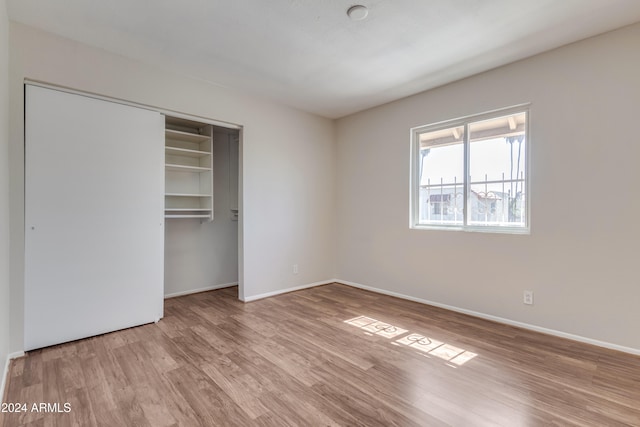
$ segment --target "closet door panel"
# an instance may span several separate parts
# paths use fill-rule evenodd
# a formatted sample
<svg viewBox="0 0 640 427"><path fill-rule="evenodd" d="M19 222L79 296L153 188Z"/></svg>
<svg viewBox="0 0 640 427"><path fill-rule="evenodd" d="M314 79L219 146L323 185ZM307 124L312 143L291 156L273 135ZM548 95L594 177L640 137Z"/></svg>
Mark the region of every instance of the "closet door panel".
<svg viewBox="0 0 640 427"><path fill-rule="evenodd" d="M155 321L162 317L163 304L164 119L156 112L27 84L25 107L25 349L30 350Z"/></svg>

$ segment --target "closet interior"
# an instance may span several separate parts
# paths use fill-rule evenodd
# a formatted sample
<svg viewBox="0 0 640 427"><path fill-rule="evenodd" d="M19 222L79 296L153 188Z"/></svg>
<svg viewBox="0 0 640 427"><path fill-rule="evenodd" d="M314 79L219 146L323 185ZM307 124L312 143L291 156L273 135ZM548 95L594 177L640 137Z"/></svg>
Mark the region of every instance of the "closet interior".
<svg viewBox="0 0 640 427"><path fill-rule="evenodd" d="M197 291L235 285L238 281L238 212L239 130L183 118L167 116L165 123L165 296L175 296Z"/></svg>

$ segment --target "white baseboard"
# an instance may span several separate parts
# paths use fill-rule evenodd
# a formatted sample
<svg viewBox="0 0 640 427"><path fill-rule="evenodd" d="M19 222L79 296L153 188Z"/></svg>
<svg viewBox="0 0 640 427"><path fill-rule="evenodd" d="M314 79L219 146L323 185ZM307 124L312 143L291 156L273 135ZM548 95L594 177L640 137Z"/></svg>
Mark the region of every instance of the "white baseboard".
<svg viewBox="0 0 640 427"><path fill-rule="evenodd" d="M563 338L596 346L619 351L636 355L640 355L640 349L632 348L568 333L525 323L487 314L443 304L390 291L339 279L336 279L328 283L333 282L378 293L412 301L437 307L500 323Z"/></svg>
<svg viewBox="0 0 640 427"><path fill-rule="evenodd" d="M182 296L203 292L230 287L237 286L239 282L232 282L234 283L229 283L210 286L196 289L192 289L168 294L165 294L164 297L166 299Z"/></svg>
<svg viewBox="0 0 640 427"><path fill-rule="evenodd" d="M0 403L4 402L4 398L5 390L7 384L9 372L9 368L10 362L13 359L24 356L25 352L18 352L12 353L7 355L5 362L1 380L0 383Z"/></svg>
<svg viewBox="0 0 640 427"><path fill-rule="evenodd" d="M292 292L300 290L314 287L333 283L337 280L328 280L326 281L322 281L283 289L261 294L246 297L241 301L248 302L255 301L261 299L286 293Z"/></svg>

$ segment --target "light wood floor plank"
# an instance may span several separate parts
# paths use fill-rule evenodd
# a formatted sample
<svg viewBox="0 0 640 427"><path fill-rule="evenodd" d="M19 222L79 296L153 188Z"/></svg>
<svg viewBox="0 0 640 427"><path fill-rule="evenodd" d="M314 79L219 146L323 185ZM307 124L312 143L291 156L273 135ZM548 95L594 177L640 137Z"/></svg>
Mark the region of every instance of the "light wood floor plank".
<svg viewBox="0 0 640 427"><path fill-rule="evenodd" d="M640 357L553 337L444 310L336 284L331 284L245 304L237 300L237 287L170 299L165 302L165 316L160 322L34 351L11 362L5 402L71 404L71 413L26 412L0 415L1 427L132 426L154 427L241 426L548 426L640 426Z"/></svg>

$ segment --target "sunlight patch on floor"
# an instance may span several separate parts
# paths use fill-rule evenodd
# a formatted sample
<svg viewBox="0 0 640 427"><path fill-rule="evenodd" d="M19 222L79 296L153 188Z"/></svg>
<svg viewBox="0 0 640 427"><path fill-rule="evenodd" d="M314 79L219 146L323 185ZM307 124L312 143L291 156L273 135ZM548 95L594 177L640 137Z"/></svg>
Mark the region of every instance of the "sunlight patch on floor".
<svg viewBox="0 0 640 427"><path fill-rule="evenodd" d="M452 363L451 367L461 366L478 355L477 354L455 346L415 333L410 333L402 337L400 337L410 331L366 316L359 316L343 322L362 329L368 335L376 335L391 339L392 338L398 338L391 344L398 345L405 345L426 354L431 355Z"/></svg>

